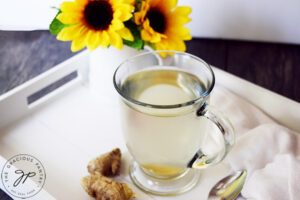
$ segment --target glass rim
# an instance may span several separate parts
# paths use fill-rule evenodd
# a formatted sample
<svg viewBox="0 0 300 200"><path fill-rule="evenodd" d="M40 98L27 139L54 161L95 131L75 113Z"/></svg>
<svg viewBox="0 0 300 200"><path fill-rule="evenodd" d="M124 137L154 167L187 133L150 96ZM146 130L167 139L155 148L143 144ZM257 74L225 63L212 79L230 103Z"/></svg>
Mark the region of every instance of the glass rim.
<svg viewBox="0 0 300 200"><path fill-rule="evenodd" d="M189 53L177 51L169 50L153 50L145 52L133 56L128 58L121 63L117 68L114 73L113 78L113 83L115 88L121 97L130 102L141 106L152 108L164 109L177 108L185 107L194 104L200 100L208 96L212 90L215 84L215 76L213 71L210 65L200 58L196 56ZM204 65L209 71L211 75L212 79L210 84L208 88L198 97L192 100L183 103L177 104L164 105L152 104L147 103L131 98L123 93L117 83L116 77L119 70L124 64L138 57L148 55L146 54L161 53L159 52L173 53L179 55L186 55L198 61Z"/></svg>

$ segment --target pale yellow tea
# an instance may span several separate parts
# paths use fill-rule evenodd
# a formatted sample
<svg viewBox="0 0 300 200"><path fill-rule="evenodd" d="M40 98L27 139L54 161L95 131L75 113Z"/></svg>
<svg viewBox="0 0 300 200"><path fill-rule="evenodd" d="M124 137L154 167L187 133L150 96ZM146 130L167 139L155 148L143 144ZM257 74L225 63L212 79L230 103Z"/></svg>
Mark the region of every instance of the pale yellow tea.
<svg viewBox="0 0 300 200"><path fill-rule="evenodd" d="M205 135L207 125L207 121L196 116L195 109L184 106L177 108L162 108L150 109L145 106L140 106L127 102L122 105L123 125L127 147L136 160L145 170L154 175L167 177L174 176L180 173L185 169L188 162L192 158L202 145ZM157 67L157 70L146 70L129 76L124 82L121 87L122 92L126 97L146 104L155 105L166 106L186 103L198 99L206 90L204 84L196 76L186 72ZM191 106L198 106L196 104Z"/></svg>

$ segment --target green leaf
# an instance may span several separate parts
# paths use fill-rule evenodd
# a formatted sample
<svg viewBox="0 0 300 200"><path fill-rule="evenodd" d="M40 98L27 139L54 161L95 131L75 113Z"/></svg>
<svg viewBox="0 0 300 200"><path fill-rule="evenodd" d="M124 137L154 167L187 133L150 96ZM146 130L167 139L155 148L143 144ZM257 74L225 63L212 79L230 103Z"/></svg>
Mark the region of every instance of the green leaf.
<svg viewBox="0 0 300 200"><path fill-rule="evenodd" d="M57 14L51 23L49 27L50 32L54 35L56 35L65 27L70 26L65 24L64 24L56 18L61 12L61 10L59 9Z"/></svg>
<svg viewBox="0 0 300 200"><path fill-rule="evenodd" d="M140 50L144 48L144 42L141 38L139 27L133 22L129 20L130 21L125 22L125 26L130 30L134 38L134 41L130 41L123 39L123 43L126 45L136 49Z"/></svg>

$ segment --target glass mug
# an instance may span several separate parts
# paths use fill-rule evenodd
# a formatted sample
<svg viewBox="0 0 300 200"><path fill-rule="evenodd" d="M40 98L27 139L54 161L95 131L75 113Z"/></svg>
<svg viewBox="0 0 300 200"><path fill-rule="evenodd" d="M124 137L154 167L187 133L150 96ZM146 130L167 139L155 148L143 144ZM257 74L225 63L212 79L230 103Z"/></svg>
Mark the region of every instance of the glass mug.
<svg viewBox="0 0 300 200"><path fill-rule="evenodd" d="M195 186L199 179L201 169L220 162L226 155L234 143L234 132L231 123L221 114L208 105L210 94L214 86L215 80L214 74L210 66L199 58L187 53L172 51L150 51L130 58L125 61L117 68L113 79L115 88L121 97L121 118L126 145L134 160L131 165L129 174L132 180L138 187L147 192L158 195L176 195L189 190ZM208 152L204 151L208 138L208 134L216 135L220 141L217 151ZM211 124L215 124L219 131L211 131Z"/></svg>

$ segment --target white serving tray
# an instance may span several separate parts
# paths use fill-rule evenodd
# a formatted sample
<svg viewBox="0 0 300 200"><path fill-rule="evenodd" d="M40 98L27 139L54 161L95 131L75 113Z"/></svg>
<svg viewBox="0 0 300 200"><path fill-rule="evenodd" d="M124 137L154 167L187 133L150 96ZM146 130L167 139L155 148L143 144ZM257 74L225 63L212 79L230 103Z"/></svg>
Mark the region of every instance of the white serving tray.
<svg viewBox="0 0 300 200"><path fill-rule="evenodd" d="M119 124L117 93L109 104L90 89L88 80L89 64L89 52L84 51L44 73L5 94L0 97L0 168L2 168L7 159L18 154L30 154L39 159L44 166L47 178L43 190L31 199L64 199L81 200L89 198L79 184L81 177L87 175L86 166L89 160L115 147L120 147L122 151L126 153L126 149ZM278 122L300 133L300 104L262 88L214 67L217 83L240 95L261 109ZM195 199L206 199L210 187L219 179L228 173L228 168L222 164L205 171L203 175L206 181L198 189L202 191L203 197L196 196ZM76 71L78 75L76 78L33 103L28 105L28 97L65 76ZM184 195L177 197L154 197L154 199L184 199ZM0 188L5 191L1 181ZM143 199L141 195L139 199Z"/></svg>

